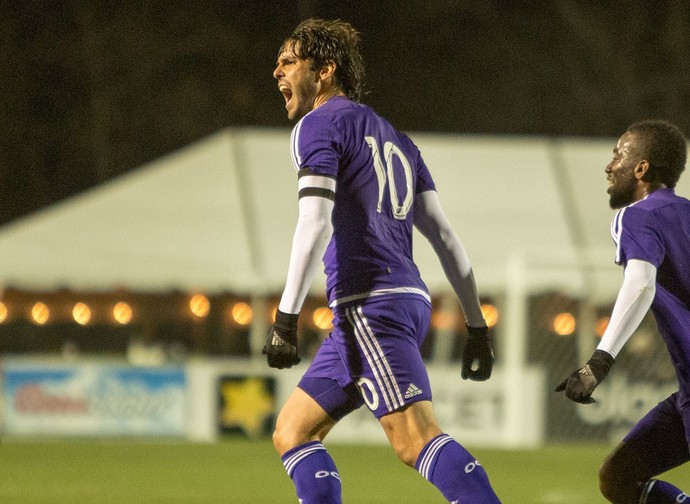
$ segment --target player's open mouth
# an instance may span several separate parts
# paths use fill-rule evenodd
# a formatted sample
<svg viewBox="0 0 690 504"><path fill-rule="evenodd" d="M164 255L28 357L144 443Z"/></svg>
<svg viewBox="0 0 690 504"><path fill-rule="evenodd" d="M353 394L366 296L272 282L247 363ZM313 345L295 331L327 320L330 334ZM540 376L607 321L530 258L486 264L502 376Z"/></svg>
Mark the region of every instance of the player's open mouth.
<svg viewBox="0 0 690 504"><path fill-rule="evenodd" d="M279 85L279 90L283 95L285 99L287 107L287 103L288 104L292 97L292 92L287 85Z"/></svg>

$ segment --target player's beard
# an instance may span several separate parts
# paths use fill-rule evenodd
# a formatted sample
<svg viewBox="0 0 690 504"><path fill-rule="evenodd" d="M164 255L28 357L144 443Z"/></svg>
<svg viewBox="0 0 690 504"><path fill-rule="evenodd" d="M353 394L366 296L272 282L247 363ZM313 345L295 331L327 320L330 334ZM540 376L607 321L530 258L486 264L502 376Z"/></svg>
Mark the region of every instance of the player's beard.
<svg viewBox="0 0 690 504"><path fill-rule="evenodd" d="M612 209L618 209L627 206L635 201L635 195L637 184L637 180L632 169L618 175L614 180L614 184L610 186L608 190L609 197L609 204Z"/></svg>

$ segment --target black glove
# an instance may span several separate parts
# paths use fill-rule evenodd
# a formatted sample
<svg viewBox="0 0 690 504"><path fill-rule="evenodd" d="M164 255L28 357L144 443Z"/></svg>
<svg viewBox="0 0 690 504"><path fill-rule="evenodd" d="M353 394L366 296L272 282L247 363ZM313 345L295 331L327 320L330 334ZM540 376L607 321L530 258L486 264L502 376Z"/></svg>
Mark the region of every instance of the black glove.
<svg viewBox="0 0 690 504"><path fill-rule="evenodd" d="M290 314L284 313L278 310L276 314L276 320L269 333L265 345L262 350L262 354L266 355L269 367L281 369L288 368L299 363L301 360L298 355L297 344L297 323L299 314Z"/></svg>
<svg viewBox="0 0 690 504"><path fill-rule="evenodd" d="M491 343L488 334L488 327L471 327L467 324L468 337L463 351L461 378L476 381L484 381L489 379L491 375L494 361L494 355ZM473 364L478 360L478 366L476 370L473 370Z"/></svg>
<svg viewBox="0 0 690 504"><path fill-rule="evenodd" d="M565 395L570 399L578 403L585 404L589 404L597 402L591 396L595 388L604 380L615 360L611 355L602 350L596 350L584 367L575 371L558 385L555 390L557 392L565 391Z"/></svg>

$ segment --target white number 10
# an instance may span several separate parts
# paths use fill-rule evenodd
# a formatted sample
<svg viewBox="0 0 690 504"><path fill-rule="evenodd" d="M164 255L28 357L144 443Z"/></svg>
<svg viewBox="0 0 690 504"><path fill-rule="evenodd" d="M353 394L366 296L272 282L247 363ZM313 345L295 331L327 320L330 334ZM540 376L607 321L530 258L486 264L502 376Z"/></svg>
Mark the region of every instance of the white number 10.
<svg viewBox="0 0 690 504"><path fill-rule="evenodd" d="M387 181L389 181L389 192L393 215L395 219L404 220L410 210L413 201L412 170L409 162L402 151L392 142L385 142L383 147L384 155L382 160L377 142L374 137L367 136L365 139L372 151L373 163L376 172L378 183L378 197L377 212L381 213L383 198ZM393 167L393 155L398 157L403 168L405 179L406 193L402 202L399 201Z"/></svg>

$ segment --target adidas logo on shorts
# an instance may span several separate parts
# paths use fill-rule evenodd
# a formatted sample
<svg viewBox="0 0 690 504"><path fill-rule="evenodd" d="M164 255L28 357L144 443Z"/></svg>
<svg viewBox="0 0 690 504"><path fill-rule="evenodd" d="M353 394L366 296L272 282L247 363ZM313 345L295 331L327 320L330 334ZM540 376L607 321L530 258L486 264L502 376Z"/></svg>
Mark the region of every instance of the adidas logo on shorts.
<svg viewBox="0 0 690 504"><path fill-rule="evenodd" d="M420 394L422 394L422 390L420 389L415 385L411 383L408 387L406 392L404 396L406 400L407 399L411 398Z"/></svg>

